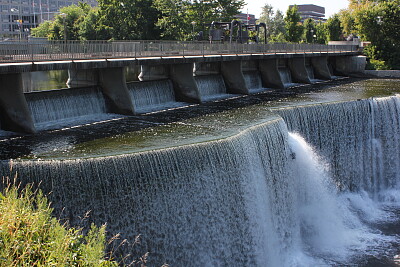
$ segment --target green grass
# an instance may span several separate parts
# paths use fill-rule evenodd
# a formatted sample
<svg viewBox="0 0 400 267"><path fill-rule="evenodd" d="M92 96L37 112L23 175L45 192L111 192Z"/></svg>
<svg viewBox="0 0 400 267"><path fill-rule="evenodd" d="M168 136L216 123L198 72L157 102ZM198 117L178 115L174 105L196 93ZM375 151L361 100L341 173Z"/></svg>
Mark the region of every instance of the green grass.
<svg viewBox="0 0 400 267"><path fill-rule="evenodd" d="M0 194L0 267L19 266L118 266L117 262L106 258L106 243L105 226L98 227L92 225L86 236L82 234L82 229L77 229L61 224L56 218L52 217L52 210L47 199L40 190L34 191L31 184L22 189L12 183L8 182L5 188Z"/></svg>

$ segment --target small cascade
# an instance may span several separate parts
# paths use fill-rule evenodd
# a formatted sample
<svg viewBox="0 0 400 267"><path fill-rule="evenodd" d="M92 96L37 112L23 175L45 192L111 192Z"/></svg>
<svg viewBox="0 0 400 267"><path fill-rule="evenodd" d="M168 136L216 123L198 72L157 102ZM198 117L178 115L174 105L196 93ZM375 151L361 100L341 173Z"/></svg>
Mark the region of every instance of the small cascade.
<svg viewBox="0 0 400 267"><path fill-rule="evenodd" d="M260 73L257 71L253 72L245 72L244 75L245 80L246 84L249 89L250 93L256 93L264 91L267 88L263 88L262 86L262 82Z"/></svg>
<svg viewBox="0 0 400 267"><path fill-rule="evenodd" d="M233 95L228 94L227 91L223 78L221 75L208 75L206 76L197 76L196 75L195 80L199 89L202 101L206 101L204 102L211 101L221 99L225 99L230 97Z"/></svg>
<svg viewBox="0 0 400 267"><path fill-rule="evenodd" d="M143 113L162 110L184 106L185 104L181 102L176 101L172 83L170 80L156 80L158 81L136 82L128 83L127 85L135 108L138 113Z"/></svg>
<svg viewBox="0 0 400 267"><path fill-rule="evenodd" d="M312 65L306 65L306 70L309 77L311 81L315 80L314 71Z"/></svg>
<svg viewBox="0 0 400 267"><path fill-rule="evenodd" d="M292 79L291 74L289 69L285 67L286 68L281 68L283 67L279 68L278 69L279 73L282 81L285 87L290 87L296 85L296 84L292 82Z"/></svg>
<svg viewBox="0 0 400 267"><path fill-rule="evenodd" d="M85 123L104 120L113 117L106 114L106 105L102 94L97 88L89 87L87 88L79 88L73 89L55 90L40 92L26 93L25 96L32 113L35 126L38 130L42 130L63 127L61 126L78 125L81 123Z"/></svg>

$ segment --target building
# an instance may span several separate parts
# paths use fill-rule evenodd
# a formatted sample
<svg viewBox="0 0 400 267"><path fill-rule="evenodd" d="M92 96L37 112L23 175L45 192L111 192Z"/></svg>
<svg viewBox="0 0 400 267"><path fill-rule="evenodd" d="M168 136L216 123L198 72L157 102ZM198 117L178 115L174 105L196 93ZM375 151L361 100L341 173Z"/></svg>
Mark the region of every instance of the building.
<svg viewBox="0 0 400 267"><path fill-rule="evenodd" d="M0 37L5 38L20 38L25 39L30 33L30 29L37 26L40 23L46 20L51 20L55 14L58 14L61 7L68 6L74 4L78 4L79 0L0 0ZM85 0L82 2L86 2L92 6L97 6L97 0Z"/></svg>
<svg viewBox="0 0 400 267"><path fill-rule="evenodd" d="M323 7L311 4L305 4L303 5L297 5L298 9L298 11L301 17L301 21L304 22L307 18L311 18L316 21L320 21L322 22L326 21L325 16L325 8ZM294 6L292 5L288 6L291 8Z"/></svg>
<svg viewBox="0 0 400 267"><path fill-rule="evenodd" d="M240 13L235 16L236 19L240 20L245 23L248 24L255 24L257 19L256 20L255 15L251 14L244 13Z"/></svg>

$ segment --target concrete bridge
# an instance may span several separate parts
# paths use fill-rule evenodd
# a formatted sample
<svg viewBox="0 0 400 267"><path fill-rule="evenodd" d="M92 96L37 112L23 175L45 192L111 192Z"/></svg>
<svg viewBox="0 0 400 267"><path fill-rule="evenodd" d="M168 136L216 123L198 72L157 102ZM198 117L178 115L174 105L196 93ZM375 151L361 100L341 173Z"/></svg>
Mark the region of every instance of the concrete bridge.
<svg viewBox="0 0 400 267"><path fill-rule="evenodd" d="M145 41L117 42L50 42L42 44L23 43L7 44L0 44L0 124L2 129L19 132L32 133L36 131L22 87L22 73L38 71L67 70L69 74L68 85L72 87L95 86L100 87L104 96L110 104L108 112L127 115L132 115L136 113L127 89L124 68L128 66L140 67L141 72L139 76L140 81L171 79L177 101L198 103L202 101L194 76L216 74L221 74L228 91L235 94L250 94L243 77L243 71L260 71L263 87L283 89L285 85L281 73L282 68L288 70L294 82L312 84L311 74L319 79L328 80L335 74L346 75L360 71L365 67L365 58L360 57L356 46L331 46L312 44L235 44L180 42L153 42Z"/></svg>

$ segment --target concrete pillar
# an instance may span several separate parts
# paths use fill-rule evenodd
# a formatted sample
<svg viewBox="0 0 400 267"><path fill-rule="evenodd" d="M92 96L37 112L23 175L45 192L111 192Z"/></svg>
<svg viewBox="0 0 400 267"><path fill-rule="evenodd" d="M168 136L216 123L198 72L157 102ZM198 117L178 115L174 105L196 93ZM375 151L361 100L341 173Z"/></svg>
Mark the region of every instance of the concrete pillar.
<svg viewBox="0 0 400 267"><path fill-rule="evenodd" d="M270 59L262 60L259 61L259 68L261 75L264 87L283 89L285 88L285 87L278 69L278 60L279 59L275 58L274 59Z"/></svg>
<svg viewBox="0 0 400 267"><path fill-rule="evenodd" d="M176 97L178 101L193 103L201 103L201 98L198 87L193 75L193 63L185 63L183 64L174 64L170 65L170 78L173 84Z"/></svg>
<svg viewBox="0 0 400 267"><path fill-rule="evenodd" d="M339 56L335 58L335 61L336 71L341 74L348 75L358 73L363 73L365 69L366 63L366 56L363 56L359 55L357 56Z"/></svg>
<svg viewBox="0 0 400 267"><path fill-rule="evenodd" d="M68 88L77 87L79 87L94 86L98 84L98 74L96 69L68 69L68 79L66 85L67 83Z"/></svg>
<svg viewBox="0 0 400 267"><path fill-rule="evenodd" d="M157 80L168 79L168 66L166 65L140 65L141 71L138 77L140 81L148 81Z"/></svg>
<svg viewBox="0 0 400 267"><path fill-rule="evenodd" d="M311 59L311 63L313 67L314 71L314 76L319 79L325 79L329 80L332 79L332 75L329 69L328 64L328 57L324 56L320 56L316 57L312 57Z"/></svg>
<svg viewBox="0 0 400 267"><path fill-rule="evenodd" d="M126 115L131 115L135 114L134 108L132 102L130 94L126 84L125 70L122 66L117 68L109 68L99 69L99 84L106 98L109 110L109 112Z"/></svg>
<svg viewBox="0 0 400 267"><path fill-rule="evenodd" d="M20 73L12 74L0 74L0 116L1 126L3 130L26 133L35 133L36 131L33 121L31 112L26 101L23 91L22 75Z"/></svg>
<svg viewBox="0 0 400 267"><path fill-rule="evenodd" d="M229 93L238 94L249 94L249 91L246 84L243 73L242 72L242 61L238 60L239 61L229 61L221 62L221 73L224 79L227 89Z"/></svg>
<svg viewBox="0 0 400 267"><path fill-rule="evenodd" d="M305 58L303 57L297 57L289 59L288 64L291 74L293 81L293 82L310 84L312 83L308 74L305 63Z"/></svg>

